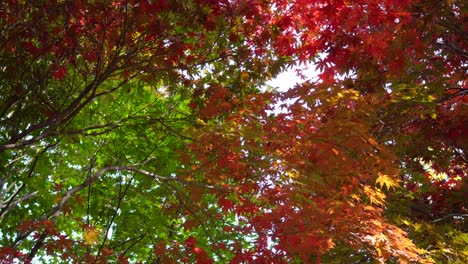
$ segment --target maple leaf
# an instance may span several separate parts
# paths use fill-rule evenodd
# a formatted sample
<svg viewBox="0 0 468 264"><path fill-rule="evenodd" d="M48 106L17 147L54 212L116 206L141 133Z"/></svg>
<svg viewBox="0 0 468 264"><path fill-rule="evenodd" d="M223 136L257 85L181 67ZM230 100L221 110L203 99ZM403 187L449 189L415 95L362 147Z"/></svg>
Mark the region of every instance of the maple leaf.
<svg viewBox="0 0 468 264"><path fill-rule="evenodd" d="M93 227L89 227L84 230L83 235L84 243L88 245L92 245L96 242L99 235L99 231L95 228Z"/></svg>
<svg viewBox="0 0 468 264"><path fill-rule="evenodd" d="M190 237L186 239L185 244L186 246L190 248L194 248L197 243L197 239L195 237L191 236Z"/></svg>
<svg viewBox="0 0 468 264"><path fill-rule="evenodd" d="M383 174L379 172L376 180L376 184L380 185L380 188L384 188L382 187L386 186L388 191L391 188L395 188L399 187L399 183L396 180L385 174Z"/></svg>
<svg viewBox="0 0 468 264"><path fill-rule="evenodd" d="M51 68L52 76L53 74L54 79L59 80L63 80L65 78L66 72L66 68L62 66L54 65Z"/></svg>
<svg viewBox="0 0 468 264"><path fill-rule="evenodd" d="M377 189L373 189L372 187L366 185L365 187L364 185L364 192L369 199L371 203L381 206L383 206L385 203L385 194L381 192L381 191Z"/></svg>

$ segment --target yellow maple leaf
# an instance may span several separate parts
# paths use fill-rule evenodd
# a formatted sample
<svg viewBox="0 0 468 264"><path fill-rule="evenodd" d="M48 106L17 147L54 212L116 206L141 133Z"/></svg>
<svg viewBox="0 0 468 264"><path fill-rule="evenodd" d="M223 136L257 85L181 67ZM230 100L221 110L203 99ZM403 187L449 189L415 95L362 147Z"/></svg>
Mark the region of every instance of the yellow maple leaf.
<svg viewBox="0 0 468 264"><path fill-rule="evenodd" d="M99 234L98 230L96 228L90 227L92 228L86 228L84 231L83 235L84 243L88 245L91 245L95 243Z"/></svg>
<svg viewBox="0 0 468 264"><path fill-rule="evenodd" d="M380 173L378 173L378 177L376 180L376 184L380 185L380 188L384 188L382 187L386 186L388 191L390 188L394 188L399 187L399 185L397 181L387 175Z"/></svg>
<svg viewBox="0 0 468 264"><path fill-rule="evenodd" d="M372 204L374 204L383 206L385 203L385 199L386 197L384 193L383 193L378 189L374 189L369 186L364 186L364 192L369 199Z"/></svg>

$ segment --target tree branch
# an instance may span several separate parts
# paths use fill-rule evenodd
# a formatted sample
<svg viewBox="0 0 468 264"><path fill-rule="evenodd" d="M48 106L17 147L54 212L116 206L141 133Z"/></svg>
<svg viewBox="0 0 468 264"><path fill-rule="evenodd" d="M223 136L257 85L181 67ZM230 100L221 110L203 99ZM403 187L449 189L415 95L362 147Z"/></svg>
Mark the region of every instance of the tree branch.
<svg viewBox="0 0 468 264"><path fill-rule="evenodd" d="M446 220L450 221L452 219L448 219L451 218L453 219L459 217L459 218L463 218L468 217L468 214L449 214L445 216L444 217L433 220L432 222L435 223L441 222Z"/></svg>

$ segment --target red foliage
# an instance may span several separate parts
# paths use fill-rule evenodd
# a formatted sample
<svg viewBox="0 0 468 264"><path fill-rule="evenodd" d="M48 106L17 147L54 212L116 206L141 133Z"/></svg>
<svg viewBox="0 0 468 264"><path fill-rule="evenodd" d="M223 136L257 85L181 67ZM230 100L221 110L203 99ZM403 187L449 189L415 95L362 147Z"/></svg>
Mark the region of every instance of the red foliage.
<svg viewBox="0 0 468 264"><path fill-rule="evenodd" d="M6 246L4 247L0 247L0 263L3 264L13 263L18 259L22 259L25 255L25 254L13 248Z"/></svg>

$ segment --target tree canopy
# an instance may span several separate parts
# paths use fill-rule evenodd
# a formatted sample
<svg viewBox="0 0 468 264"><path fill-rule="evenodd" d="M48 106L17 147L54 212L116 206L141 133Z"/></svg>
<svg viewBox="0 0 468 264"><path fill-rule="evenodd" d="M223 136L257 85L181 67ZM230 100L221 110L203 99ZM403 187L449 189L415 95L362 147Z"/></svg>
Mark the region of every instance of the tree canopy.
<svg viewBox="0 0 468 264"><path fill-rule="evenodd" d="M467 1L356 0L49 0L45 1L5 0L0 6L0 263L418 263L466 263L468 259L468 208L465 197L468 190L468 163L467 12ZM274 87L275 76L293 68L302 80L283 92ZM313 76L301 68L315 69Z"/></svg>

